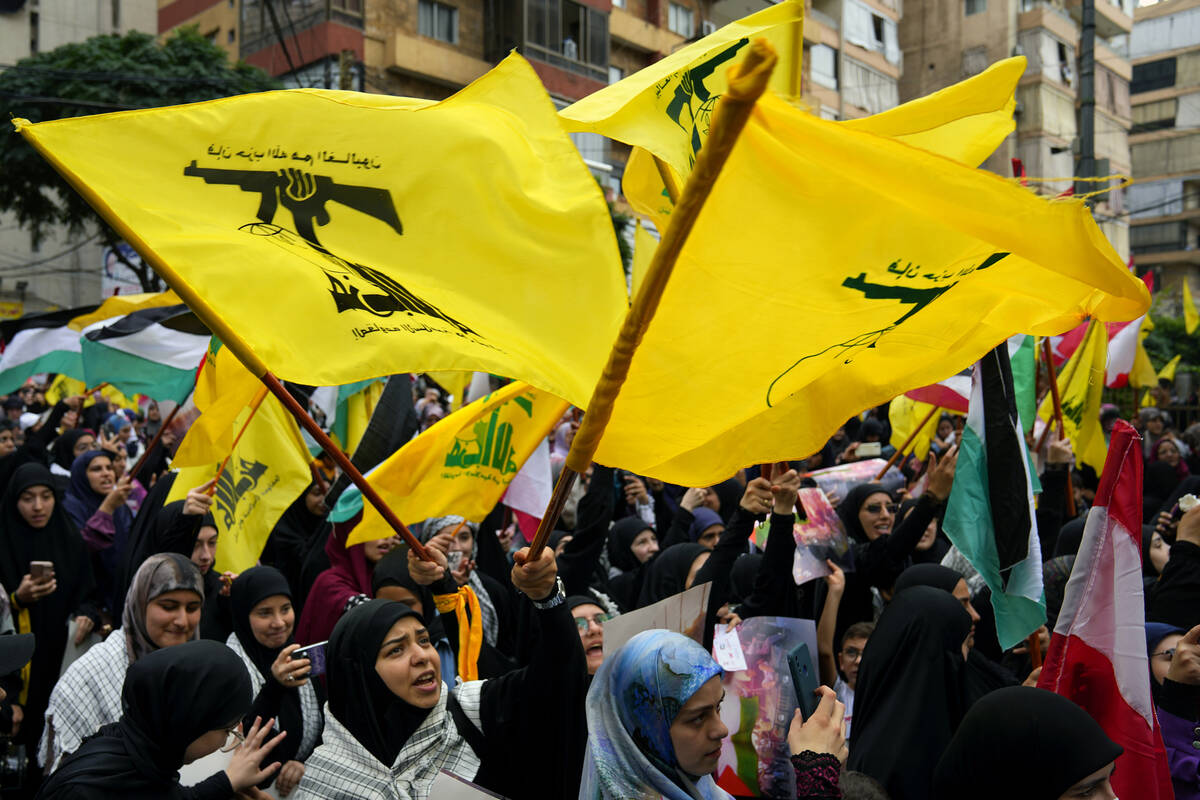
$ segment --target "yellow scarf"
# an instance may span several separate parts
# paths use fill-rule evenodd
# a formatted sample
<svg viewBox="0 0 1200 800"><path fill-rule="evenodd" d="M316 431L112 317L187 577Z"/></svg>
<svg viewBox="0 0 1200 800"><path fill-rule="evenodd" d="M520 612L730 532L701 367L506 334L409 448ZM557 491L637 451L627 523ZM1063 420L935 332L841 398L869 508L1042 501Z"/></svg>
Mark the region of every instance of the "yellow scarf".
<svg viewBox="0 0 1200 800"><path fill-rule="evenodd" d="M458 666L459 676L465 681L478 680L478 660L483 640L482 615L478 598L470 586L462 586L455 594L434 595L435 604L439 613L449 613L452 609L456 616L459 631Z"/></svg>

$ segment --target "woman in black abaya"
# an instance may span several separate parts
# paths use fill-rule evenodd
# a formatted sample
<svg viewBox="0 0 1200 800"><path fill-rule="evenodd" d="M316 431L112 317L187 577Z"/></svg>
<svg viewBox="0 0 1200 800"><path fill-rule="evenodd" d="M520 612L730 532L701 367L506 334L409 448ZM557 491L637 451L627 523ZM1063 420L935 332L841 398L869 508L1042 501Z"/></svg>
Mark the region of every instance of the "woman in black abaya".
<svg viewBox="0 0 1200 800"><path fill-rule="evenodd" d="M962 605L945 591L927 586L916 586L900 592L882 614L864 652L858 676L848 768L869 775L884 785L893 800L928 800L934 768L962 718L964 707L965 644L972 622Z"/></svg>
<svg viewBox="0 0 1200 800"><path fill-rule="evenodd" d="M18 633L35 633L37 647L27 671L23 673L24 685L19 697L12 701L22 708L23 718L18 737L33 753L39 740L50 693L59 674L66 644L68 619L75 618L79 629L86 633L94 628L99 618L98 609L93 602L94 581L90 560L83 541L68 518L54 489L54 480L47 467L30 463L17 468L0 502L0 580L10 593L13 617ZM32 561L53 562L53 580L39 583L31 578Z"/></svg>
<svg viewBox="0 0 1200 800"><path fill-rule="evenodd" d="M269 728L251 727L243 745L238 746L227 769L192 787L182 788L177 781L179 768L239 740L242 734L231 734L251 704L249 679L239 658L225 646L215 642L199 640L151 652L129 667L122 695L123 715L119 722L103 727L98 735L90 739L42 785L36 800L223 800L270 777L280 768L277 761L263 771L257 768L283 736L265 742Z"/></svg>

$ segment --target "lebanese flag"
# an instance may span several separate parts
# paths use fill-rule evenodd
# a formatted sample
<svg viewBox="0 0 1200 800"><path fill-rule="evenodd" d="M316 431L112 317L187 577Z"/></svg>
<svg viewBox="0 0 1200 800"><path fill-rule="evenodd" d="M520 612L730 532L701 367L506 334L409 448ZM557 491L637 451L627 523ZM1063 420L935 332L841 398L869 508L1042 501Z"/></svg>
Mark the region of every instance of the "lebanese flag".
<svg viewBox="0 0 1200 800"><path fill-rule="evenodd" d="M1062 607L1038 685L1075 701L1097 721L1113 741L1124 748L1111 780L1117 796L1150 800L1174 798L1167 759L1151 695L1149 666L1145 645L1143 591L1141 562L1142 453L1140 437L1128 423L1119 420L1114 429L1094 506L1089 512L1079 553L1066 588Z"/></svg>
<svg viewBox="0 0 1200 800"><path fill-rule="evenodd" d="M519 529L526 543L531 543L553 493L552 476L548 441L543 439L512 480L506 490L501 502L513 511Z"/></svg>
<svg viewBox="0 0 1200 800"><path fill-rule="evenodd" d="M940 382L905 392L905 396L911 399L939 407L944 410L964 414L968 413L972 382L972 370L968 369Z"/></svg>

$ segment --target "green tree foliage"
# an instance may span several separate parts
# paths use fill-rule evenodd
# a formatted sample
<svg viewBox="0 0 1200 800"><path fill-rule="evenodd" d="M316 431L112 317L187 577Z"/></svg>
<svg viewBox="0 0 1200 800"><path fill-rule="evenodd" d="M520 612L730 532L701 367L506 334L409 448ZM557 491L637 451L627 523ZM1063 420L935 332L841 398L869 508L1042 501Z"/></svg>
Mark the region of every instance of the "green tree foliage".
<svg viewBox="0 0 1200 800"><path fill-rule="evenodd" d="M1180 370L1194 370L1200 366L1200 329L1193 335L1187 335L1183 319L1171 316L1161 316L1152 314L1151 319L1155 329L1145 338L1144 346L1156 370L1161 368L1176 355L1181 355Z"/></svg>
<svg viewBox="0 0 1200 800"><path fill-rule="evenodd" d="M22 117L33 122L123 110L167 106L280 88L280 84L258 68L244 63L229 64L226 52L200 35L194 27L181 29L163 42L143 32L98 36L26 58L0 73L0 118ZM64 225L75 235L87 229L97 230L103 242L137 274L145 291L161 289L157 276L146 266L123 259L117 246L121 239L21 136L11 132L0 138L0 210L14 213L20 225L30 230L35 244L51 229Z"/></svg>

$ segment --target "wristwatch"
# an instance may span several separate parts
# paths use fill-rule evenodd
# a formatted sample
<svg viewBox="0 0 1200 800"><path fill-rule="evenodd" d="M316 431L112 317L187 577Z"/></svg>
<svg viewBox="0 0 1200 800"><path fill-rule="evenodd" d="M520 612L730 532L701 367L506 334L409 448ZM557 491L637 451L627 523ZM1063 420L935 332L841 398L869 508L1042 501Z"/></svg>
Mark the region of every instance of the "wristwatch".
<svg viewBox="0 0 1200 800"><path fill-rule="evenodd" d="M540 610L547 610L558 606L564 603L566 598L565 591L561 578L556 578L555 589L553 593L547 598L541 601L530 599L534 607Z"/></svg>

